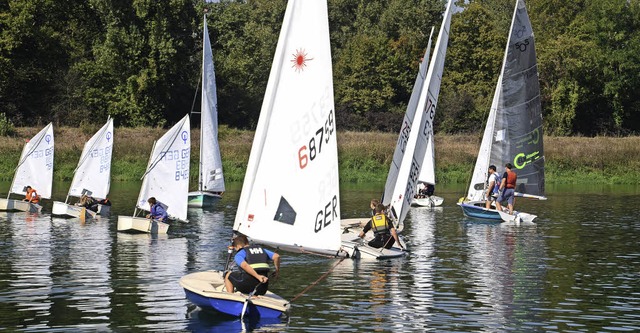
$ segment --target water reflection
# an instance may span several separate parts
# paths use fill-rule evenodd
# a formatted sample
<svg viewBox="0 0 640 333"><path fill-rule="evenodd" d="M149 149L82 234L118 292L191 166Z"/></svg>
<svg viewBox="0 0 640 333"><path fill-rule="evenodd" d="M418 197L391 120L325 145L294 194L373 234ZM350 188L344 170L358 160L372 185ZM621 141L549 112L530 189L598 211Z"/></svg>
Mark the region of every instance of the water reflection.
<svg viewBox="0 0 640 333"><path fill-rule="evenodd" d="M557 192L550 191L548 201L518 201L518 207L538 214L535 226L504 226L467 220L454 203L466 189L439 187L438 191L450 205L437 210L411 209L403 234L412 254L404 259L376 261L340 260L282 252L282 279L270 285L272 291L293 302L289 320L273 322L244 322L201 312L189 303L178 283L180 277L193 271L223 268L227 258L226 247L230 238L240 184L237 190L228 191L221 205L211 210L189 210L189 223L174 224L168 236L131 235L116 233L115 218L87 220L53 218L47 214L0 213L0 309L0 328L10 331L239 331L243 330L274 331L453 331L461 332L640 331L640 222L631 203L636 201L640 186L619 189L601 188L597 191L577 192L566 186ZM345 211L355 217L367 213L368 202L379 190L374 186L351 186L342 188ZM135 201L139 185L133 191L122 185L113 192L115 217L122 208L130 215L128 203ZM328 277L315 283L326 272Z"/></svg>
<svg viewBox="0 0 640 333"><path fill-rule="evenodd" d="M16 315L12 317L12 322L5 325L9 328L17 328L25 326L38 326L45 325L48 320L58 318L52 318L52 305L54 301L52 293L52 287L53 283L50 268L52 264L51 245L50 239L51 231L51 220L49 216L41 216L37 214L20 212L18 213L4 213L7 219L13 222L8 224L2 224L6 227L5 244L8 240L10 246L4 247L2 257L6 258L4 264L9 273L6 283L6 289L3 285L1 296L3 307L10 307Z"/></svg>
<svg viewBox="0 0 640 333"><path fill-rule="evenodd" d="M166 235L135 234L117 233L117 253L118 271L127 275L128 286L117 292L131 295L131 301L135 302L135 311L146 325L140 325L140 327L167 329L173 327L184 318L184 293L182 289L176 282L176 277L181 275L186 264L187 242L185 238L172 238ZM117 306L132 306L125 304L113 304Z"/></svg>
<svg viewBox="0 0 640 333"><path fill-rule="evenodd" d="M52 274L53 284L58 288L65 291L63 297L55 297L54 308L60 313L54 316L56 325L72 325L80 318L88 325L98 327L105 326L110 312L109 303L109 296L113 291L109 283L111 270L109 263L111 255L111 240L108 229L109 225L107 220L98 218L83 222L78 219L68 219L51 217L51 240L53 257Z"/></svg>

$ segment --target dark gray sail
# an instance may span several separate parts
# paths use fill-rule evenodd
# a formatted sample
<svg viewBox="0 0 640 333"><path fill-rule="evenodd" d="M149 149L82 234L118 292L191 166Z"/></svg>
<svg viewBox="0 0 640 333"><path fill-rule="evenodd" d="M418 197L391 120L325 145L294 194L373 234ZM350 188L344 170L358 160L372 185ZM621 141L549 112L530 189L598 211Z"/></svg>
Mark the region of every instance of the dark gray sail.
<svg viewBox="0 0 640 333"><path fill-rule="evenodd" d="M518 176L516 191L520 193L539 196L544 196L544 162L542 117L534 36L525 5L523 0L518 0L513 19L503 66L503 70L499 84L500 94L495 94L498 98L490 159L490 164L495 164L501 174L506 163L511 163Z"/></svg>

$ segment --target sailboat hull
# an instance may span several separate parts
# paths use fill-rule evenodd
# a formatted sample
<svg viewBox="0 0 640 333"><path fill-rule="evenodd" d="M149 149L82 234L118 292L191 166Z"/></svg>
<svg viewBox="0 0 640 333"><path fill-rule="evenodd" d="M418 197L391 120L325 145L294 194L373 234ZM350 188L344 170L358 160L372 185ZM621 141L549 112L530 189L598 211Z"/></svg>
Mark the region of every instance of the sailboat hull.
<svg viewBox="0 0 640 333"><path fill-rule="evenodd" d="M186 296L188 300L202 309L217 312L236 317L241 317L244 308L244 316L252 318L277 318L287 314L289 310L289 302L281 297L269 291L264 295L257 297L252 297L245 308L248 296L239 292L229 293L224 290L224 285L223 272L219 271L204 271L186 275L180 279L180 285L184 288Z"/></svg>
<svg viewBox="0 0 640 333"><path fill-rule="evenodd" d="M39 205L20 200L11 199L7 199L1 198L0 201L0 211L19 211L35 213L39 213L43 207Z"/></svg>
<svg viewBox="0 0 640 333"><path fill-rule="evenodd" d="M65 202L53 201L52 215L64 217L77 218L83 217L84 218L94 218L97 214L97 213L83 207L79 206L72 205L64 203Z"/></svg>
<svg viewBox="0 0 640 333"><path fill-rule="evenodd" d="M211 207L215 205L222 197L221 195L209 192L201 191L194 192L188 192L188 207L197 207L202 208Z"/></svg>
<svg viewBox="0 0 640 333"><path fill-rule="evenodd" d="M168 224L146 218L126 216L118 216L118 220L117 229L120 232L143 233L166 234L170 225Z"/></svg>
<svg viewBox="0 0 640 333"><path fill-rule="evenodd" d="M375 248L366 244L374 238L370 234L366 234L365 239L360 239L358 236L363 227L359 226L354 226L347 229L341 236L341 245L343 250L347 252L350 257L356 259L377 259L382 260L387 259L398 258L403 256L407 253L399 247L398 244L394 244L390 249L380 248ZM406 247L401 237L399 235L400 242ZM349 219L354 221L357 219ZM365 225L366 223L368 220L365 220Z"/></svg>
<svg viewBox="0 0 640 333"><path fill-rule="evenodd" d="M495 221L503 221L498 211L494 209L488 209L483 206L478 206L471 202L467 203L457 203L462 209L465 216L474 218L490 220ZM480 203L484 206L484 202ZM478 201L477 204L480 204Z"/></svg>
<svg viewBox="0 0 640 333"><path fill-rule="evenodd" d="M432 207L441 206L444 200L442 197L434 196L429 196L431 197L419 198L414 198L411 203L411 206L418 207Z"/></svg>

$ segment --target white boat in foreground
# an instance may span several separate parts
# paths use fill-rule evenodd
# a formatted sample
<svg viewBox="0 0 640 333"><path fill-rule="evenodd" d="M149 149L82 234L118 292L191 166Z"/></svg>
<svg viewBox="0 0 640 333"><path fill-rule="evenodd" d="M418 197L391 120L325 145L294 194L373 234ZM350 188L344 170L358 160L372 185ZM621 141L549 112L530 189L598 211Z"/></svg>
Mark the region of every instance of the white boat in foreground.
<svg viewBox="0 0 640 333"><path fill-rule="evenodd" d="M500 173L507 163L511 163L517 175L517 180L515 197L524 197L545 200L544 175L543 127L534 36L524 1L517 0L515 8L500 74L472 177L467 194L458 204L462 209L465 216L481 219L510 222L518 220L532 222L536 215L524 213L510 214L498 211L494 206L486 208L484 198L489 165L495 165Z"/></svg>
<svg viewBox="0 0 640 333"><path fill-rule="evenodd" d="M26 196L26 186L30 186L36 190L41 199L50 199L52 191L53 170L54 156L54 138L53 127L51 123L41 130L24 145L7 198L0 198L0 211L22 211L36 213L40 212L43 207L39 204L26 202L21 199L11 199L11 193Z"/></svg>
<svg viewBox="0 0 640 333"><path fill-rule="evenodd" d="M109 117L105 125L88 140L85 144L77 166L74 172L74 177L71 184L66 198L64 202L56 201L53 202L52 214L57 216L85 218L94 217L98 214L103 215L107 215L110 210L110 206L95 203L95 211L87 208L69 203L70 197L80 197L87 195L97 200L106 199L110 188L110 175L114 136L113 125L113 120Z"/></svg>
<svg viewBox="0 0 640 333"><path fill-rule="evenodd" d="M142 217L137 217L138 214L150 210L147 199L154 196L159 203L166 207L169 218L186 221L187 209L187 199L189 175L190 147L189 115L186 115L158 140L154 144L146 171L142 178L143 182L139 194L133 216L118 216L117 230L123 232L134 232L166 234L170 224Z"/></svg>
<svg viewBox="0 0 640 333"><path fill-rule="evenodd" d="M202 74L201 108L200 115L201 119L200 136L199 175L198 190L193 192L188 192L188 207L211 207L222 198L222 194L225 190L225 185L218 139L218 124L217 99L214 62L208 31L206 17L205 15L203 26L203 51Z"/></svg>

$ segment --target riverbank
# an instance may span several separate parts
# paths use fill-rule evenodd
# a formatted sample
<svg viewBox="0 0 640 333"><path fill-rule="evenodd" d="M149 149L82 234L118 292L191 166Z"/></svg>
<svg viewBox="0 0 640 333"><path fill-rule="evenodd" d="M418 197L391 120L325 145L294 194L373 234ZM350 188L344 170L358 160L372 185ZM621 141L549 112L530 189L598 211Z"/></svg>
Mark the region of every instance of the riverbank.
<svg viewBox="0 0 640 333"><path fill-rule="evenodd" d="M597 137L593 138L577 137L544 137L546 182L564 184L570 183L633 184L640 183L640 137ZM337 136L339 147L340 175L342 182L385 182L397 138L395 133L339 131ZM116 128L115 133L115 142L112 165L112 179L120 181L139 180L145 169L153 142L167 130L156 128ZM439 183L468 183L481 140L480 135L436 135L435 141L436 153L436 178ZM86 126L79 128L55 128L54 179L59 180L71 180L84 144L99 127ZM253 132L227 128L223 126L220 130L219 138L225 176L228 181L242 181L253 138ZM17 128L14 137L0 137L0 180L11 181L25 141L37 133L40 128ZM192 184L197 182L199 142L193 139L192 144L191 174ZM199 138L199 129L193 129L192 138Z"/></svg>

